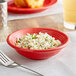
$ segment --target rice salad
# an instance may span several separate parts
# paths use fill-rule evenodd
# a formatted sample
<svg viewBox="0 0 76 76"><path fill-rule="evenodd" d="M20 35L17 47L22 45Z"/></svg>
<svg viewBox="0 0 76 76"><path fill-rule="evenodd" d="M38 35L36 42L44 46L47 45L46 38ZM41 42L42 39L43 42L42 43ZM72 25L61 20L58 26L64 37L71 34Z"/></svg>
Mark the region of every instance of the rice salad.
<svg viewBox="0 0 76 76"><path fill-rule="evenodd" d="M39 34L33 33L35 34L31 34L27 33L25 36L24 34L22 38L17 38L16 44L14 44L18 47L30 49L50 49L58 46L62 43L58 40L57 40L53 37L46 33L43 33L39 32Z"/></svg>

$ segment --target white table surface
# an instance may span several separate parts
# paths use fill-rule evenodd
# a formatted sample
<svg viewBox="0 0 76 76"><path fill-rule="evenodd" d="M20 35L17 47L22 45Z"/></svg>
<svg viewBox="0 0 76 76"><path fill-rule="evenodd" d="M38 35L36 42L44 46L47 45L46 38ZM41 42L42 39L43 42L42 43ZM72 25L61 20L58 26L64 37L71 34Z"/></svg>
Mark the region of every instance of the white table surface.
<svg viewBox="0 0 76 76"><path fill-rule="evenodd" d="M4 43L0 43L0 49L12 59L18 63L23 65L26 66L30 67L30 68L42 73L43 74L45 75L43 76L76 76L76 32L68 32L67 34L70 38L70 40L69 45L56 55L48 59L44 60L31 60L24 57L20 55L13 49L5 42ZM4 67L4 66L0 64L0 76L39 76L26 70L25 71L17 68L10 68Z"/></svg>

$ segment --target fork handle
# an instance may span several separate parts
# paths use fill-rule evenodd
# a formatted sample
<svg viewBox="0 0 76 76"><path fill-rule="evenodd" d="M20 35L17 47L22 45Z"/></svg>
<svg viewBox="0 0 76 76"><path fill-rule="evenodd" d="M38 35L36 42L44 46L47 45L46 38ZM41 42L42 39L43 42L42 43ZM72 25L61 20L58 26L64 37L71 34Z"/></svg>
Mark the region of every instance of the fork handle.
<svg viewBox="0 0 76 76"><path fill-rule="evenodd" d="M29 68L22 65L18 65L21 67L28 70L33 72L41 76L45 76L41 74L40 73Z"/></svg>
<svg viewBox="0 0 76 76"><path fill-rule="evenodd" d="M45 76L40 73L29 68L24 66L17 63L15 63L11 65L14 67L20 67L24 69L26 69L39 75L40 76Z"/></svg>

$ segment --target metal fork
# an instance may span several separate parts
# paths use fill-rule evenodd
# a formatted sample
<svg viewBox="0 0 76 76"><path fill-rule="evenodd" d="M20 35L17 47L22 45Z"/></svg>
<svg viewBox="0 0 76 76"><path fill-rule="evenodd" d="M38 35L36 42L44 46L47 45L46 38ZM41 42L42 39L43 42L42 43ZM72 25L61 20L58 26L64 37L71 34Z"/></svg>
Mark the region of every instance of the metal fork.
<svg viewBox="0 0 76 76"><path fill-rule="evenodd" d="M18 67L18 66L28 70L33 72L39 75L40 76L45 76L29 68L24 66L17 63L12 60L7 56L0 50L0 61L3 65L7 67L12 67L10 68L14 67Z"/></svg>

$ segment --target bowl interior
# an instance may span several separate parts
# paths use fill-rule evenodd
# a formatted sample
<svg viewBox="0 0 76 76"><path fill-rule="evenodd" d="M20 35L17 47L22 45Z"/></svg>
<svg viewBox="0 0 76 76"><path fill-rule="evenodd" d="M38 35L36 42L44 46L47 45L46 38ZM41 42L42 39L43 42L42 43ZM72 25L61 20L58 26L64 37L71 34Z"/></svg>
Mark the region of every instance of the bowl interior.
<svg viewBox="0 0 76 76"><path fill-rule="evenodd" d="M58 0L45 0L44 3L43 7L44 6L48 6L53 4ZM14 3L12 3L8 2L8 6L12 7L16 7ZM24 7L23 9L25 9ZM28 9L27 7L26 9ZM31 9L30 7L29 9Z"/></svg>
<svg viewBox="0 0 76 76"><path fill-rule="evenodd" d="M64 44L68 41L68 37L63 33L59 31L53 29L39 28L27 28L29 29L24 29L14 32L11 34L10 33L8 40L9 38L8 42L9 40L10 44L15 45L16 41L17 38L21 38L22 36L27 34L28 33L33 34L34 33L38 33L36 34L40 33L38 32L47 33L53 37L56 37L54 38L60 40L62 44L60 46Z"/></svg>

